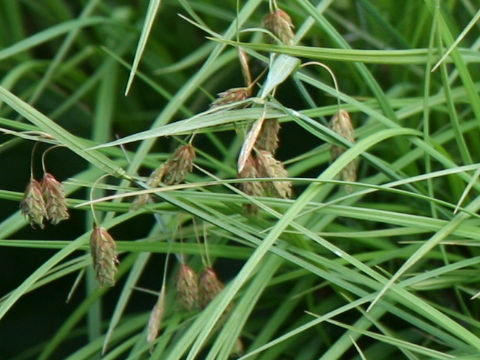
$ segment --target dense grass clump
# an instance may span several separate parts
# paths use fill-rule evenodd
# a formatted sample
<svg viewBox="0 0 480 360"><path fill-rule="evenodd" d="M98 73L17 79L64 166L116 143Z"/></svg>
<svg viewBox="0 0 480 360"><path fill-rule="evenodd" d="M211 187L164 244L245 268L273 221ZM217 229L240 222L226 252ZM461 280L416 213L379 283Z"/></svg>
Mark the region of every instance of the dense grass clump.
<svg viewBox="0 0 480 360"><path fill-rule="evenodd" d="M0 2L0 186L0 358L11 359L380 359L472 359L480 354L479 290L479 227L480 95L478 17L473 1L408 0L404 1L261 0L99 1L28 1L4 0Z"/></svg>

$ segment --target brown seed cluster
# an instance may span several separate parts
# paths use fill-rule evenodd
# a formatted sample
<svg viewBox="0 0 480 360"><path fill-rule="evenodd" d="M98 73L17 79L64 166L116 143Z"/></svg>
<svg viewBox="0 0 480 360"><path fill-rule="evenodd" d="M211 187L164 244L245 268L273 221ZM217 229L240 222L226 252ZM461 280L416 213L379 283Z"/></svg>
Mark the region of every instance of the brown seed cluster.
<svg viewBox="0 0 480 360"><path fill-rule="evenodd" d="M118 262L116 244L112 236L108 233L106 229L100 226L95 226L90 239L91 251L96 277L101 287L105 285L113 286L115 283L115 276L117 272L117 266Z"/></svg>
<svg viewBox="0 0 480 360"><path fill-rule="evenodd" d="M155 170L152 173L147 181L150 188L158 187L160 184L171 185L182 183L185 179L186 175L192 171L194 162L196 155L194 148L190 143L179 147L172 156L172 157ZM150 194L145 194L137 197L132 205L132 210L136 210L148 202L150 198Z"/></svg>
<svg viewBox="0 0 480 360"><path fill-rule="evenodd" d="M64 187L53 175L46 172L41 182L32 178L27 186L22 200L20 204L21 211L30 223L32 227L38 226L43 229L45 220L48 220L51 224L56 225L61 221L69 218L68 208L67 207Z"/></svg>
<svg viewBox="0 0 480 360"><path fill-rule="evenodd" d="M205 308L221 291L224 287L224 285L218 278L216 273L212 267L206 267L200 277L199 284L199 303L201 308Z"/></svg>
<svg viewBox="0 0 480 360"><path fill-rule="evenodd" d="M329 123L329 128L353 144L355 141L355 133L354 128L349 115L345 110L341 110L332 117ZM340 176L342 180L352 182L356 181L357 177L357 173L358 161L354 160L347 165L341 172ZM337 158L347 150L344 147L336 145L332 145L330 151L332 161Z"/></svg>
<svg viewBox="0 0 480 360"><path fill-rule="evenodd" d="M45 205L47 214L47 218L52 224L56 225L61 221L69 218L68 208L67 208L65 196L65 191L63 185L58 181L57 181L53 175L46 172L42 180L42 191L45 202Z"/></svg>
<svg viewBox="0 0 480 360"><path fill-rule="evenodd" d="M38 226L43 229L44 227L44 219L47 215L41 184L36 180L32 178L27 186L22 200L20 204L21 211L25 216L30 223L32 227Z"/></svg>
<svg viewBox="0 0 480 360"><path fill-rule="evenodd" d="M177 275L175 284L177 293L177 299L180 305L184 308L190 311L199 307L199 295L198 280L198 276L192 268L185 264L181 264L180 269Z"/></svg>
<svg viewBox="0 0 480 360"><path fill-rule="evenodd" d="M268 30L274 34L280 41L286 45L294 45L294 39L295 35L293 30L294 26L290 15L281 9L278 9L266 15L263 20L263 24L264 28Z"/></svg>
<svg viewBox="0 0 480 360"><path fill-rule="evenodd" d="M190 311L194 309L202 309L206 307L220 292L224 288L224 284L220 281L216 273L212 267L206 267L199 278L192 268L185 264L182 264L176 278L177 300L180 306Z"/></svg>
<svg viewBox="0 0 480 360"><path fill-rule="evenodd" d="M266 119L263 125L260 134L256 140L254 148L256 151L248 157L242 170L238 174L238 178L284 178L288 177L288 173L281 162L274 157L279 144L278 134L280 129L280 125L277 119ZM290 198L292 195L292 185L290 181L283 180L281 181L274 181L262 182L256 181L242 182L239 186L242 191L251 196L268 196L284 198ZM254 213L258 210L256 206L251 204L247 204L246 209L248 213Z"/></svg>
<svg viewBox="0 0 480 360"><path fill-rule="evenodd" d="M251 96L251 88L247 87L241 87L237 88L232 88L225 91L217 94L217 99L209 106L212 108L241 101L246 99Z"/></svg>
<svg viewBox="0 0 480 360"><path fill-rule="evenodd" d="M165 309L166 287L167 286L163 285L157 301L154 307L151 312L148 324L147 341L150 345L157 338Z"/></svg>

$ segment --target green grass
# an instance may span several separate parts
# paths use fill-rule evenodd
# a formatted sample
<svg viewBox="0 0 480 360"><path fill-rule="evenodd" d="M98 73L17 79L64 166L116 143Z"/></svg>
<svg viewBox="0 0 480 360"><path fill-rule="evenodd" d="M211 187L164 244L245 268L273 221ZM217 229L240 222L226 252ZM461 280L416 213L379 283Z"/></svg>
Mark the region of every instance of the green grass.
<svg viewBox="0 0 480 360"><path fill-rule="evenodd" d="M42 300L62 304L67 294L71 302L57 319L48 315L38 339L28 337L0 346L0 357L15 359L230 359L475 359L480 352L479 291L479 209L480 99L478 17L473 1L407 0L403 2L284 0L277 5L292 16L296 34L293 46L268 42L261 20L269 11L269 1L152 0L148 2L54 1L33 2L6 0L0 2L0 156L0 199L5 205L0 213L1 272L15 275L0 281L0 338L10 338L19 322L26 334L39 323L21 312L42 314ZM237 175L237 160L250 127L262 117L281 121L279 156L286 167L296 195L291 199L251 196L239 190ZM34 177L42 178L40 155L52 144L62 145L46 155L46 169L64 182L72 218L56 227L33 231L17 208L29 178L32 144L40 143L33 155ZM188 312L178 305L175 283L181 257L200 274L207 255L225 287L205 309ZM98 220L116 238L120 261L115 288L98 288L89 252L89 240L93 224L92 206ZM172 155L177 147L190 141L196 151L195 167L182 184L150 189L145 178ZM220 92L244 85L236 48L241 47L249 55L253 79L267 71L243 106L208 107ZM160 332L153 345L147 343L148 320L165 276L167 294ZM357 141L351 144L328 127L328 120L341 109L348 111L355 126ZM354 159L360 160L357 181L343 182L338 174ZM130 212L130 202L137 193L151 193L156 201ZM329 151L333 144L348 149L332 162ZM246 203L259 208L257 216L245 212ZM315 61L323 65L298 66Z"/></svg>

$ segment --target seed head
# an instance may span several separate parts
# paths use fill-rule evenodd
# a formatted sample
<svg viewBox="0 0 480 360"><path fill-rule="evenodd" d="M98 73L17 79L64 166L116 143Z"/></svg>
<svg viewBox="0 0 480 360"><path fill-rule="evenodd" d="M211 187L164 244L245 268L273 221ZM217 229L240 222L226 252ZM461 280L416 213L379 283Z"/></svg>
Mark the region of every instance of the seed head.
<svg viewBox="0 0 480 360"><path fill-rule="evenodd" d="M350 142L355 142L355 137L354 128L349 115L347 111L341 110L332 117L329 124L329 128ZM332 146L331 152L332 160L334 160L343 153L345 149L338 146Z"/></svg>
<svg viewBox="0 0 480 360"><path fill-rule="evenodd" d="M194 161L196 156L194 148L191 144L187 144L178 148L172 157L151 173L147 183L150 187L157 187L162 183L169 185L177 184L183 182L186 175L192 171ZM148 202L151 198L151 194L143 194L136 197L131 206L131 210L137 210Z"/></svg>
<svg viewBox="0 0 480 360"><path fill-rule="evenodd" d="M50 222L55 225L61 221L69 218L68 208L66 203L65 192L63 185L58 181L55 178L52 174L45 173L41 183L43 196L47 213L47 217Z"/></svg>
<svg viewBox="0 0 480 360"><path fill-rule="evenodd" d="M349 115L347 111L341 110L331 118L329 125L329 128L353 144L355 141L355 133L354 128ZM341 176L342 180L349 181L355 181L357 177L357 170L358 164L357 160L354 160L342 169ZM345 152L345 148L337 145L332 145L330 152L332 161L339 157L343 153Z"/></svg>
<svg viewBox="0 0 480 360"><path fill-rule="evenodd" d="M97 279L102 288L105 284L113 286L115 282L115 276L117 272L117 267L118 261L116 248L116 244L114 240L104 227L96 226L91 235L90 241L92 258Z"/></svg>
<svg viewBox="0 0 480 360"><path fill-rule="evenodd" d="M266 15L263 20L263 24L265 28L271 32L281 40L284 44L289 45L293 45L295 35L293 30L294 26L291 18L289 14L282 10L278 9L273 12Z"/></svg>
<svg viewBox="0 0 480 360"><path fill-rule="evenodd" d="M201 308L205 308L218 294L224 288L224 284L219 280L216 273L212 267L206 267L200 277L199 286L199 299Z"/></svg>
<svg viewBox="0 0 480 360"><path fill-rule="evenodd" d="M32 178L27 186L22 200L20 204L21 212L27 219L30 223L34 229L36 224L43 229L44 227L43 220L48 217L44 199L42 192L42 185L36 180Z"/></svg>
<svg viewBox="0 0 480 360"><path fill-rule="evenodd" d="M260 177L275 178L283 178L288 177L288 173L281 162L273 157L272 153L265 150L257 150L257 170ZM274 181L262 183L268 195L286 198L290 198L292 195L292 185L290 181Z"/></svg>
<svg viewBox="0 0 480 360"><path fill-rule="evenodd" d="M221 93L217 94L217 99L209 106L212 108L219 106L228 104L233 103L247 99L251 96L251 88L247 87L242 87L238 88L232 88Z"/></svg>
<svg viewBox="0 0 480 360"><path fill-rule="evenodd" d="M148 178L147 183L150 187L157 187L162 181L165 174L165 163L159 167L151 173L150 177ZM141 194L136 197L131 206L130 210L134 211L137 210L147 203L151 198L151 194Z"/></svg>
<svg viewBox="0 0 480 360"><path fill-rule="evenodd" d="M165 303L166 287L167 286L163 285L156 304L152 310L149 318L147 338L147 343L151 343L157 338L160 327L165 309Z"/></svg>
<svg viewBox="0 0 480 360"><path fill-rule="evenodd" d="M172 158L165 163L165 168L163 177L162 182L167 185L179 184L184 181L186 175L192 171L193 167L193 163L196 156L194 148L191 144L187 144L177 149Z"/></svg>
<svg viewBox="0 0 480 360"><path fill-rule="evenodd" d="M247 178L257 178L259 177L256 165L256 162L251 154L247 159L244 167L241 172L238 173L238 179ZM265 192L260 182L256 181L249 182L241 182L239 186L242 191L249 195L256 196L264 196Z"/></svg>
<svg viewBox="0 0 480 360"><path fill-rule="evenodd" d="M199 298L198 277L194 270L185 264L181 264L180 269L177 275L176 280L177 300L181 306L189 311L199 307Z"/></svg>
<svg viewBox="0 0 480 360"><path fill-rule="evenodd" d="M279 140L278 135L280 128L280 122L276 119L266 119L263 125L259 136L257 139L255 147L260 150L266 150L274 155L279 145Z"/></svg>

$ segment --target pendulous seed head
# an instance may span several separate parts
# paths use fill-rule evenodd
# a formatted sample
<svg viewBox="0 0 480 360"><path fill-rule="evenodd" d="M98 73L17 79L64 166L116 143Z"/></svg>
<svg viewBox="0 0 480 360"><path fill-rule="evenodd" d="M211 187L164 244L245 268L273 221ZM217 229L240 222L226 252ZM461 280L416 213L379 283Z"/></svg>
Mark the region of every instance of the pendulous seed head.
<svg viewBox="0 0 480 360"><path fill-rule="evenodd" d="M41 183L42 187L42 191L46 209L48 219L52 224L56 225L61 221L69 218L68 208L66 203L65 192L63 185L58 181L57 181L53 175L49 173L45 173Z"/></svg>
<svg viewBox="0 0 480 360"><path fill-rule="evenodd" d="M117 266L118 262L116 244L114 240L105 228L96 225L90 237L91 252L93 260L93 263L97 279L101 287L105 285L113 286L115 283L115 276L117 272Z"/></svg>
<svg viewBox="0 0 480 360"><path fill-rule="evenodd" d="M194 270L185 264L181 264L179 271L176 277L176 283L175 285L177 293L177 299L181 307L182 307L190 311L199 307L199 298L198 277Z"/></svg>
<svg viewBox="0 0 480 360"><path fill-rule="evenodd" d="M260 177L273 178L271 179L280 178L284 178L288 177L288 173L281 162L274 158L273 154L265 150L258 150L257 152L256 163L257 171ZM292 195L292 185L290 181L272 181L263 183L266 191L268 195L284 198L290 198Z"/></svg>
<svg viewBox="0 0 480 360"><path fill-rule="evenodd" d="M250 87L240 87L238 88L232 88L225 91L217 94L217 99L209 107L212 108L219 106L237 102L244 100L250 97L252 91Z"/></svg>
<svg viewBox="0 0 480 360"><path fill-rule="evenodd" d="M205 308L218 294L224 288L224 284L219 280L216 273L212 267L206 267L200 277L199 284L199 299L201 308Z"/></svg>
<svg viewBox="0 0 480 360"><path fill-rule="evenodd" d="M354 128L349 115L345 110L341 110L332 117L329 123L329 128L336 133L343 137L350 142L355 142L355 135ZM336 159L339 156L346 150L338 146L332 146L331 154L332 156L332 160Z"/></svg>
<svg viewBox="0 0 480 360"><path fill-rule="evenodd" d="M192 171L194 161L196 156L194 148L191 144L187 144L178 148L172 157L152 172L146 183L151 187L157 187L162 183L166 185L171 185L178 184L184 181L186 175ZM136 197L131 206L132 211L139 209L151 199L151 194L143 194Z"/></svg>
<svg viewBox="0 0 480 360"><path fill-rule="evenodd" d="M150 345L157 338L159 330L160 329L163 316L165 309L166 287L167 286L163 285L157 301L154 307L151 312L148 324L147 341Z"/></svg>
<svg viewBox="0 0 480 360"><path fill-rule="evenodd" d="M263 27L271 32L281 40L283 44L290 45L294 45L294 39L295 35L293 30L294 26L290 15L281 9L278 9L266 15L263 20Z"/></svg>
<svg viewBox="0 0 480 360"><path fill-rule="evenodd" d="M261 131L256 141L255 147L260 150L266 150L274 155L279 145L279 141L278 134L280 130L280 124L278 119L266 119L263 124Z"/></svg>
<svg viewBox="0 0 480 360"><path fill-rule="evenodd" d="M243 168L241 172L238 173L238 179L247 178L257 178L259 177L256 165L255 159L250 155L247 159ZM249 195L256 196L264 196L265 192L262 185L259 181L252 181L248 182L241 182L239 186L242 191Z"/></svg>
<svg viewBox="0 0 480 360"><path fill-rule="evenodd" d="M36 224L43 229L44 225L43 220L48 217L48 216L43 195L42 186L38 181L32 178L27 186L20 204L21 212L27 219L30 223L34 229Z"/></svg>
<svg viewBox="0 0 480 360"><path fill-rule="evenodd" d="M341 110L331 118L329 125L329 128L353 144L355 141L355 133L353 125L349 115L345 110ZM342 180L349 181L356 181L357 177L357 173L358 161L354 160L345 166L340 175ZM332 145L330 151L332 161L339 157L339 156L345 152L345 148L341 146L336 145Z"/></svg>
<svg viewBox="0 0 480 360"><path fill-rule="evenodd" d="M192 171L193 167L193 163L196 156L194 148L191 144L187 144L179 147L170 160L165 163L165 168L163 177L162 182L167 185L179 184L184 181L186 175Z"/></svg>

